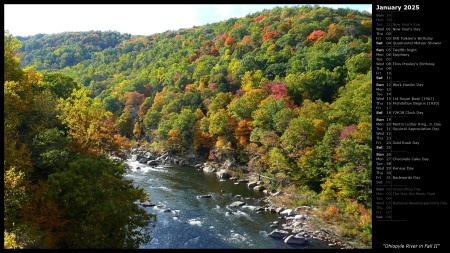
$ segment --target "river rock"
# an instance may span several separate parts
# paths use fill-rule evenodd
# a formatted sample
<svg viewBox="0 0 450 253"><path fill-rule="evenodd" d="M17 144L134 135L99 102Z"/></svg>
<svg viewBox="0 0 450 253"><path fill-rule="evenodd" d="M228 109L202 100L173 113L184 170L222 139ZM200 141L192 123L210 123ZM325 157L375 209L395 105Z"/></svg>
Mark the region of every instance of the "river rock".
<svg viewBox="0 0 450 253"><path fill-rule="evenodd" d="M203 167L203 171L208 173L212 173L216 171L216 169L208 165L208 166Z"/></svg>
<svg viewBox="0 0 450 253"><path fill-rule="evenodd" d="M232 207L236 207L245 205L246 203L242 201L236 201L234 202L228 206Z"/></svg>
<svg viewBox="0 0 450 253"><path fill-rule="evenodd" d="M262 191L266 188L262 185L258 185L253 188L253 189L258 191Z"/></svg>
<svg viewBox="0 0 450 253"><path fill-rule="evenodd" d="M272 196L274 197L277 196L281 195L279 196L283 195L282 192L276 192L271 195Z"/></svg>
<svg viewBox="0 0 450 253"><path fill-rule="evenodd" d="M282 238L290 234L288 233L290 232L283 230L276 229L272 231L269 235L270 236L276 238Z"/></svg>
<svg viewBox="0 0 450 253"><path fill-rule="evenodd" d="M284 240L284 242L287 244L297 244L301 245L305 243L306 241L307 240L303 237L295 235L296 236L292 235L287 236Z"/></svg>
<svg viewBox="0 0 450 253"><path fill-rule="evenodd" d="M251 181L253 182L250 182L247 184L249 188L252 188L256 186L257 184L257 182L255 181Z"/></svg>
<svg viewBox="0 0 450 253"><path fill-rule="evenodd" d="M147 165L158 165L159 164L158 161L154 160L149 160L147 163Z"/></svg>
<svg viewBox="0 0 450 253"><path fill-rule="evenodd" d="M309 206L300 206L298 207L297 207L294 209L295 213L300 214L300 213L308 211L310 208Z"/></svg>
<svg viewBox="0 0 450 253"><path fill-rule="evenodd" d="M223 179L224 178L229 178L232 176L227 172L225 172L227 171L223 169L221 170L217 172L216 172L219 177L219 178Z"/></svg>
<svg viewBox="0 0 450 253"><path fill-rule="evenodd" d="M304 215L295 215L294 218L296 220L302 220L306 219L306 216Z"/></svg>
<svg viewBox="0 0 450 253"><path fill-rule="evenodd" d="M138 162L143 164L147 163L148 159L146 158L140 158Z"/></svg>
<svg viewBox="0 0 450 253"><path fill-rule="evenodd" d="M295 215L294 211L290 209L287 209L282 211L278 214L285 216L291 216Z"/></svg>
<svg viewBox="0 0 450 253"><path fill-rule="evenodd" d="M155 206L155 204L151 203L151 202L147 200L143 202L142 205L142 206L147 207Z"/></svg>
<svg viewBox="0 0 450 253"><path fill-rule="evenodd" d="M280 213L286 209L285 207L279 207L275 209L276 213Z"/></svg>

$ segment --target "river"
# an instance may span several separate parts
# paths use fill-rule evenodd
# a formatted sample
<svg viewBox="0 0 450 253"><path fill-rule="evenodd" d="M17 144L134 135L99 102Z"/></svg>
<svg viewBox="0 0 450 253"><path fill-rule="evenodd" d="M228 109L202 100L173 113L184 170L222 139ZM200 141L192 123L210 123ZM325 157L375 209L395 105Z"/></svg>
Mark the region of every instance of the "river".
<svg viewBox="0 0 450 253"><path fill-rule="evenodd" d="M274 229L269 227L271 221L280 220L276 214L268 212L256 213L254 209L265 204L262 200L264 193L248 188L246 184L240 184L236 185L234 181L228 180L222 180L214 173L200 172L196 168L187 166L158 167L141 164L131 158L125 162L132 167L123 178L133 180L135 186L141 187L150 194L150 200L158 206L145 207L146 211L157 215L154 229L150 226L152 240L147 244L140 245L139 249L195 249L214 248L221 249L225 248L248 249L296 249L329 248L325 242L310 239L305 245L286 244L280 239L273 238L267 235ZM247 204L239 207L228 207L232 203L239 200ZM202 198L201 195L209 195L213 196L209 198Z"/></svg>

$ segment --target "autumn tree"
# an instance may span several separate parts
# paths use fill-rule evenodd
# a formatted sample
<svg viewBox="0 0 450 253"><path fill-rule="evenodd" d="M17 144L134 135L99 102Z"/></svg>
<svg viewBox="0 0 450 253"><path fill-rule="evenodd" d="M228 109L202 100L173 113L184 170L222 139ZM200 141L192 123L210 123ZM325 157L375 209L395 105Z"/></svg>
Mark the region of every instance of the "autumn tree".
<svg viewBox="0 0 450 253"><path fill-rule="evenodd" d="M140 107L144 100L144 95L138 92L134 91L132 92L127 92L124 94L125 104L125 109L128 109L129 112L131 117L133 118L137 118Z"/></svg>
<svg viewBox="0 0 450 253"><path fill-rule="evenodd" d="M345 34L345 30L344 27L342 27L335 23L331 23L328 27L327 35L327 40L332 42L336 42Z"/></svg>
<svg viewBox="0 0 450 253"><path fill-rule="evenodd" d="M72 138L72 144L76 151L82 154L98 155L106 153L114 153L117 155L121 155L120 149L125 149L129 148L129 144L118 134L111 119L112 113L104 109L104 106L99 99L91 99L89 96L89 90L84 87L72 93L72 94L67 100L61 100L59 107L62 113L59 117L67 127L68 133Z"/></svg>
<svg viewBox="0 0 450 253"><path fill-rule="evenodd" d="M144 117L148 111L151 107L153 102L152 99L153 98L148 97L147 96L139 107L138 115L139 117L139 121L142 121Z"/></svg>
<svg viewBox="0 0 450 253"><path fill-rule="evenodd" d="M17 55L17 51L21 46L20 41L12 36L7 32L4 33L4 51L5 55L4 62L4 152L4 222L5 246L16 248L29 247L34 241L37 229L29 226L33 225L24 220L22 216L22 210L23 206L29 199L29 194L33 192L30 188L34 181L32 176L34 172L33 163L31 159L32 153L29 146L32 142L33 136L37 131L29 131L36 127L42 128L42 122L37 117L38 122L27 121L35 116L47 115L51 111L46 108L45 112L41 113L40 108L52 99L46 99L51 94L47 91L42 94L35 92L41 88L42 80L42 75L35 71L35 67L27 67L25 70L20 67L21 62Z"/></svg>
<svg viewBox="0 0 450 253"><path fill-rule="evenodd" d="M257 109L260 102L267 97L267 93L261 89L252 89L251 91L245 92L243 96L239 97L232 101L229 105L229 110L232 115L239 121L245 119L250 119L252 115L253 111Z"/></svg>
<svg viewBox="0 0 450 253"><path fill-rule="evenodd" d="M201 110L197 109L198 120L197 121L195 127L194 139L193 144L194 150L201 156L206 157L213 146L214 142L214 139L212 135L208 133L209 127L209 122Z"/></svg>
<svg viewBox="0 0 450 253"><path fill-rule="evenodd" d="M261 83L267 80L268 79L264 78L263 72L261 70L258 70L254 71L246 71L244 75L241 80L242 90L246 91L250 91L252 89L260 89L261 87Z"/></svg>
<svg viewBox="0 0 450 253"><path fill-rule="evenodd" d="M313 31L306 39L308 39L306 40L312 43L316 42L317 40L326 34L326 32L322 30L317 30Z"/></svg>
<svg viewBox="0 0 450 253"><path fill-rule="evenodd" d="M22 69L20 65L21 61L17 54L17 52L22 46L21 42L10 34L6 29L4 32L4 81L17 81L22 75Z"/></svg>
<svg viewBox="0 0 450 253"><path fill-rule="evenodd" d="M247 145L249 141L250 137L250 134L253 128L253 127L250 121L245 119L243 120L238 122L237 127L235 131L235 136L237 141L237 145L238 147Z"/></svg>
<svg viewBox="0 0 450 253"><path fill-rule="evenodd" d="M371 168L372 164L372 147L367 144L371 144L371 131L367 128L371 126L370 124L360 123L357 128L340 140L339 146L336 148L337 164L337 171L328 177L322 186L323 188L323 196L326 197L336 199L340 201L344 201L349 199L356 200L360 203L368 207L371 207L372 198L371 194L372 188L372 172ZM361 131L365 132L365 134L360 132ZM362 138L361 136L367 136Z"/></svg>

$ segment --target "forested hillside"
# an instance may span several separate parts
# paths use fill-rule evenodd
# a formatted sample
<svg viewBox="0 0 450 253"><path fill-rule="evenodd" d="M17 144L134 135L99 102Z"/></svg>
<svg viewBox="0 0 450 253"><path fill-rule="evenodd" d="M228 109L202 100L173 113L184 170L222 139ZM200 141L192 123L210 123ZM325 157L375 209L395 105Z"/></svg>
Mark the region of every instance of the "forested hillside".
<svg viewBox="0 0 450 253"><path fill-rule="evenodd" d="M141 189L134 187L132 181L122 179L126 171L123 163L110 159L110 155L123 156L122 151L130 145L126 139L116 134L110 112L106 111L101 101L88 97L88 90L79 86L72 78L58 73L43 73L36 71L34 66L23 68L17 53L22 44L5 30L4 37L4 248L65 248L137 248L141 243L149 241L152 237L144 228L156 218L138 206L135 202L145 200L150 196Z"/></svg>
<svg viewBox="0 0 450 253"><path fill-rule="evenodd" d="M32 175L44 179L46 192L58 191L59 181L76 174L64 174L77 169L84 160L77 158L74 162L62 165L58 156L73 161L71 155L96 156L126 149L124 144L145 146L148 150L164 151L181 156L196 155L216 165L231 161L234 174L256 173L274 177L276 182L271 190L280 190L292 197L284 200L287 205L314 205L320 207L318 214L324 222L340 225L341 236L371 246L372 160L372 17L370 13L346 9L334 9L316 6L276 8L212 24L143 36L98 31L17 37L21 44L20 59L24 66L34 65L36 69L29 68L19 69L16 64L9 64L11 77L7 77L5 56L5 83L12 85L5 87L5 148L5 170L18 180L22 175L16 164L8 160L19 157L23 165L38 168ZM50 199L54 208L61 211L60 199ZM24 77L27 89L16 87ZM100 160L99 167L107 162Z"/></svg>

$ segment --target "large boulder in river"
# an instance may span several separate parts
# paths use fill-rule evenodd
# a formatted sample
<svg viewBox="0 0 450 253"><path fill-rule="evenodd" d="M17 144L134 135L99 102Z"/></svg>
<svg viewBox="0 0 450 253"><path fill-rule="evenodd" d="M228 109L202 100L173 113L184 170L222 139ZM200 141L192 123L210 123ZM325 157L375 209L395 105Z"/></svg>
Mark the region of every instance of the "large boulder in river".
<svg viewBox="0 0 450 253"><path fill-rule="evenodd" d="M203 167L203 171L205 172L212 173L216 171L217 170L213 167L209 165L207 165Z"/></svg>
<svg viewBox="0 0 450 253"><path fill-rule="evenodd" d="M297 244L301 245L305 243L306 241L306 239L304 237L295 235L291 235L287 236L284 240L284 242L287 244Z"/></svg>
<svg viewBox="0 0 450 253"><path fill-rule="evenodd" d="M232 176L224 169L219 170L221 171L216 172L220 179L221 178L229 178Z"/></svg>
<svg viewBox="0 0 450 253"><path fill-rule="evenodd" d="M232 207L236 207L241 206L247 204L245 202L241 201L236 201L234 202L228 206Z"/></svg>
<svg viewBox="0 0 450 253"><path fill-rule="evenodd" d="M157 165L160 163L156 160L151 160L147 162L147 165Z"/></svg>
<svg viewBox="0 0 450 253"><path fill-rule="evenodd" d="M142 204L142 206L147 207L155 206L156 204L153 203L148 200L144 201Z"/></svg>
<svg viewBox="0 0 450 253"><path fill-rule="evenodd" d="M268 235L275 238L284 238L284 237L289 235L289 232L284 230L275 229Z"/></svg>
<svg viewBox="0 0 450 253"><path fill-rule="evenodd" d="M257 185L257 181L254 181L247 183L247 186L250 188L252 188L256 186Z"/></svg>
<svg viewBox="0 0 450 253"><path fill-rule="evenodd" d="M283 216L294 216L295 214L295 212L294 211L290 209L286 209L286 210L281 211L279 214Z"/></svg>
<svg viewBox="0 0 450 253"><path fill-rule="evenodd" d="M265 186L263 185L258 185L256 186L252 189L259 191L263 191L265 188Z"/></svg>
<svg viewBox="0 0 450 253"><path fill-rule="evenodd" d="M144 164L148 162L148 159L144 157L143 157L139 159L138 162Z"/></svg>

